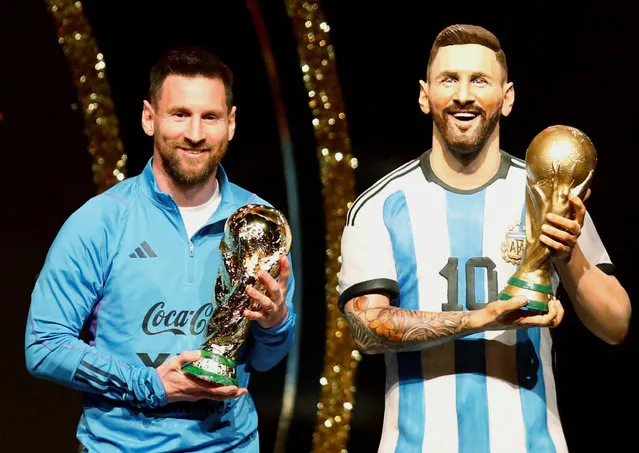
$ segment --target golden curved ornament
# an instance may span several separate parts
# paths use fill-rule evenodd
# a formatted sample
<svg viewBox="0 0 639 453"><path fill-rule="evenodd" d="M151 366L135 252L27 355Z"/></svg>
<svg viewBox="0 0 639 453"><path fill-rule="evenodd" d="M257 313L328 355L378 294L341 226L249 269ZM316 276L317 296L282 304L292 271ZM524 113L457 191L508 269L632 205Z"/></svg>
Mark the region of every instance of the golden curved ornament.
<svg viewBox="0 0 639 453"><path fill-rule="evenodd" d="M126 178L126 163L127 157L123 150L123 146L119 136L119 125L115 111L105 70L106 66L103 55L99 51L90 26L84 14L81 1L59 0L46 0L47 9L55 20L58 40L66 57L84 116L84 131L88 141L88 150L93 158L92 171L98 194Z"/></svg>
<svg viewBox="0 0 639 453"><path fill-rule="evenodd" d="M340 265L340 241L347 211L355 197L355 183L354 170L357 166L357 160L352 155L343 99L336 64L334 50L329 40L330 29L318 1L287 0L286 5L296 38L301 70L309 98L320 169L325 219L326 263L326 282L325 291L327 315L326 322L326 337L324 363L313 442L313 453L345 453L350 429L351 412L354 405L354 381L357 365L361 357L356 349L345 318L338 309L337 275Z"/></svg>

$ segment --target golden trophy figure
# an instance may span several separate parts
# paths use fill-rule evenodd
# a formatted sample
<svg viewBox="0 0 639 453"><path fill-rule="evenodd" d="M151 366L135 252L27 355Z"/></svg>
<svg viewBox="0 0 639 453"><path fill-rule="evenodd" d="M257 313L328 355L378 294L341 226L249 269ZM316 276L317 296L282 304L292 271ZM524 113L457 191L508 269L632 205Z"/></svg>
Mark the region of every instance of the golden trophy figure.
<svg viewBox="0 0 639 453"><path fill-rule="evenodd" d="M500 294L498 299L505 300L518 295L525 295L528 299L528 304L522 309L540 313L548 313L548 303L554 296L551 280L552 269L551 250L540 241L541 227L545 221L546 214L551 213L566 217L570 215L571 206L568 199L571 193L583 198L591 184L597 160L596 151L590 139L578 129L568 126L557 125L546 128L534 138L527 149L525 158L527 175L525 219L526 246L520 265Z"/></svg>
<svg viewBox="0 0 639 453"><path fill-rule="evenodd" d="M246 293L247 286L252 286L262 292L266 291L258 278L260 271L266 271L275 278L280 272L280 257L288 254L291 247L292 236L288 222L280 211L264 205L250 204L237 209L227 220L224 229L224 235L219 247L223 260L218 270L213 293L217 305L208 324L207 334L201 348L202 356L199 360L185 365L182 369L186 373L204 380L221 385L237 385L236 372L236 361L238 352L248 336L251 321L242 315L244 309L251 307L253 302Z"/></svg>

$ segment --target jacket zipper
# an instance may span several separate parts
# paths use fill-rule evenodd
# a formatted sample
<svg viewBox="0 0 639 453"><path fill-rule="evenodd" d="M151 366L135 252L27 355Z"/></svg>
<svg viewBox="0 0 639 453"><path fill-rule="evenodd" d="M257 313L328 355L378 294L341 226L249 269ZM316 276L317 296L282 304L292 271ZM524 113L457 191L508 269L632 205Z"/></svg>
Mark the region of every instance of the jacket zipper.
<svg viewBox="0 0 639 453"><path fill-rule="evenodd" d="M194 246L193 242L189 239L189 257L187 261L187 282L189 283L193 283L194 281Z"/></svg>

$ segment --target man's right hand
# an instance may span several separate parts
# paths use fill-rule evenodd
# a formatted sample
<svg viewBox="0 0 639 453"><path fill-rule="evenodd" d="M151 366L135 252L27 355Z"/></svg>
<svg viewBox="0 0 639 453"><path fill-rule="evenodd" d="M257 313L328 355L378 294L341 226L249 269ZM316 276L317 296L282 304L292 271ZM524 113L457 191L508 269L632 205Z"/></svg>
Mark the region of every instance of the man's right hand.
<svg viewBox="0 0 639 453"><path fill-rule="evenodd" d="M223 400L239 397L248 393L247 388L240 388L236 386L222 386L215 384L190 376L182 371L182 367L188 363L193 362L201 358L201 353L198 349L193 351L186 351L177 356L166 361L156 369L159 377L164 387L166 394L168 403L180 401L194 401L202 399Z"/></svg>
<svg viewBox="0 0 639 453"><path fill-rule="evenodd" d="M504 330L521 328L542 327L548 327L553 328L558 326L562 321L564 314L564 309L559 300L554 298L548 302L548 312L543 314L522 310L528 299L524 296L516 296L506 300L499 300L489 303L481 310L474 312L478 318L477 323L485 330Z"/></svg>

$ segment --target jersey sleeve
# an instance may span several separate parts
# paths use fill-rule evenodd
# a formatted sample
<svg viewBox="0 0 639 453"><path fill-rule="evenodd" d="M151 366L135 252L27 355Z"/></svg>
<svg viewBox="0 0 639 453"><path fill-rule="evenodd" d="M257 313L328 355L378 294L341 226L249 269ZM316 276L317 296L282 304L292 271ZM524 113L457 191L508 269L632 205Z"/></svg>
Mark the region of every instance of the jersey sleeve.
<svg viewBox="0 0 639 453"><path fill-rule="evenodd" d="M615 275L615 268L597 231L591 216L586 212L581 235L578 239L578 243L586 259L599 268L605 273L609 275ZM561 284L558 274L555 270L551 277L552 287L556 293Z"/></svg>
<svg viewBox="0 0 639 453"><path fill-rule="evenodd" d="M382 207L378 200L373 200L361 207L355 203L350 210L357 209L357 215L347 216L347 223L342 232L341 245L341 267L338 275L339 307L342 312L345 304L351 299L365 294L383 292L389 294L393 301L399 294L399 289L395 264L389 233L384 223Z"/></svg>
<svg viewBox="0 0 639 453"><path fill-rule="evenodd" d="M579 238L578 241L584 255L588 260L608 274L614 274L614 267L607 251L597 231L593 221L588 212L586 212L582 233Z"/></svg>
<svg viewBox="0 0 639 453"><path fill-rule="evenodd" d="M161 382L155 370L149 367L133 367L118 360L106 351L102 351L82 340L81 332L94 307L101 299L108 260L108 235L102 208L99 204L90 202L73 214L60 229L48 252L32 293L25 334L25 356L27 369L33 376L49 380L80 391L97 393L141 407L154 407L166 404L166 396Z"/></svg>

